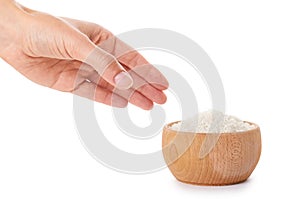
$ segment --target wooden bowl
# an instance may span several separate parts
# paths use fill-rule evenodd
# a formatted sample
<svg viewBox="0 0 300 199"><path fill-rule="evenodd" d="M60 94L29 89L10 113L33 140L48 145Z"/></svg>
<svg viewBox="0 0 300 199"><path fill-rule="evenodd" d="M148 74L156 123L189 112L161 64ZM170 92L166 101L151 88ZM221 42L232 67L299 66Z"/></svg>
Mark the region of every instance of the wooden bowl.
<svg viewBox="0 0 300 199"><path fill-rule="evenodd" d="M168 167L177 180L186 183L200 185L226 185L239 183L245 181L251 174L255 168L259 160L261 152L261 135L258 125L251 123L256 126L256 128L248 131L232 133L223 133L219 134L209 133L200 133L180 132L170 129L170 126L175 123L170 123L164 127L162 138L163 155ZM201 157L200 149L207 152L204 157ZM217 141L213 145L213 140Z"/></svg>

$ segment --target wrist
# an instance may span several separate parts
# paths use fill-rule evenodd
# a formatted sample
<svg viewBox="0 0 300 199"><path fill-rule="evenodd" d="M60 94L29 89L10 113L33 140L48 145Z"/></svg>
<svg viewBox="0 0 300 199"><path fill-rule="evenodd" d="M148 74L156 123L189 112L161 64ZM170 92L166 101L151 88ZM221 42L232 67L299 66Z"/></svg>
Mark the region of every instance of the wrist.
<svg viewBox="0 0 300 199"><path fill-rule="evenodd" d="M14 1L12 0L0 0L0 5L4 4L5 3L10 3Z"/></svg>
<svg viewBox="0 0 300 199"><path fill-rule="evenodd" d="M21 27L22 21L22 16L24 16L24 12L21 8L15 1L11 0L0 0L0 31L1 29L0 36L0 57L2 57L2 54L4 50L10 46L10 44L14 42L17 37L18 33L22 33Z"/></svg>

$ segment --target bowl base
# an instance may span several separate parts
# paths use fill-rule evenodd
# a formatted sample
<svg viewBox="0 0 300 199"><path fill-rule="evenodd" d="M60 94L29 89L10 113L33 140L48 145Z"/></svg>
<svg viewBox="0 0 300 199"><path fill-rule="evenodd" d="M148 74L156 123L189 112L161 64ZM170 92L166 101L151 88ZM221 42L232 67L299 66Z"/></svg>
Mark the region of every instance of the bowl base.
<svg viewBox="0 0 300 199"><path fill-rule="evenodd" d="M239 184L244 182L248 180L247 179L235 182L227 183L204 183L190 182L181 180L177 178L176 178L179 182L192 185L201 186L226 186Z"/></svg>

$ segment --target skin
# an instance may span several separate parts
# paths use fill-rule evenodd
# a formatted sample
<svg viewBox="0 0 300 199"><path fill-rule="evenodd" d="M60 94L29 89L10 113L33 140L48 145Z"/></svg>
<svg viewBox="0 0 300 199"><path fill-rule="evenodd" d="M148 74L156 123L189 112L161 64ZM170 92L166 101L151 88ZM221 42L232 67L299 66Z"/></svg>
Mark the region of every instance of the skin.
<svg viewBox="0 0 300 199"><path fill-rule="evenodd" d="M154 103L162 104L166 102L166 97L163 91L168 88L168 83L165 77L143 57L129 46L117 38L110 32L97 24L66 18L55 17L48 14L29 9L11 0L0 0L0 57L22 74L35 83L54 89L65 92L69 92L101 103L117 107L126 107L129 102L143 109L148 110L152 108Z"/></svg>

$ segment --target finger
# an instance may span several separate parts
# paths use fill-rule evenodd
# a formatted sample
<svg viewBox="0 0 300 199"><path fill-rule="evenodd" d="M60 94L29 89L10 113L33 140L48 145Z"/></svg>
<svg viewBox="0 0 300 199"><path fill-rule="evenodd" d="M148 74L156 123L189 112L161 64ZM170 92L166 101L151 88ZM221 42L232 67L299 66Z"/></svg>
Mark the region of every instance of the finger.
<svg viewBox="0 0 300 199"><path fill-rule="evenodd" d="M135 73L141 77L149 83L156 88L160 90L166 90L169 86L169 84L167 80L161 72L155 67L148 62L141 54L136 51L131 51L117 58L118 60L122 65L127 67L134 71L135 71Z"/></svg>
<svg viewBox="0 0 300 199"><path fill-rule="evenodd" d="M168 82L164 76L154 67L141 55L136 51L113 35L111 32L100 26L96 24L92 23L79 21L74 19L64 18L64 19L75 27L84 34L88 36L90 40L104 50L116 57L117 57L118 61L124 65L132 69L138 66L145 65L149 66L148 73L139 74L148 82L158 89L163 90L168 88Z"/></svg>
<svg viewBox="0 0 300 199"><path fill-rule="evenodd" d="M67 46L67 50L70 54L72 58L80 61L86 63L94 68L98 73L102 77L111 84L121 89L127 89L131 87L132 83L132 79L130 76L114 56L110 54L102 49L98 47L92 42L90 41L88 37L78 32L77 38L74 37L71 45Z"/></svg>
<svg viewBox="0 0 300 199"><path fill-rule="evenodd" d="M130 74L134 81L132 88L133 88L138 91L146 97L150 99L150 100L159 104L163 104L166 102L167 98L165 94L160 89L156 88L153 84L149 84L149 83L144 80L146 79L141 78L141 75L138 75L138 74L141 68L141 71L145 70L140 67L140 69L136 70L130 70L126 67L125 67L128 71L129 75Z"/></svg>
<svg viewBox="0 0 300 199"><path fill-rule="evenodd" d="M140 54L131 47L114 36L111 32L100 26L96 24L92 23L79 21L73 19L63 18L68 22L75 27L85 35L87 35L90 40L104 50L117 58L119 62L128 67L134 69L135 67L143 65L143 66L147 65L149 68L144 71L148 73L144 73L138 74L148 82L158 89L163 90L168 88L168 82L164 76L154 67Z"/></svg>
<svg viewBox="0 0 300 199"><path fill-rule="evenodd" d="M133 89L124 90L114 89L113 92L121 96L126 99L132 104L145 110L151 110L153 107L153 101L152 101L143 95L139 92L138 92Z"/></svg>
<svg viewBox="0 0 300 199"><path fill-rule="evenodd" d="M122 97L128 101L132 104L145 110L149 110L153 108L153 101L152 101L143 95L139 92L131 88L132 89L121 90L114 87L107 82L96 73L94 73L88 77L88 80L97 84L101 87L103 87L112 92Z"/></svg>
<svg viewBox="0 0 300 199"><path fill-rule="evenodd" d="M111 36L99 44L99 47L108 52L116 57L121 64L133 70L140 66L144 66L142 71L141 69L138 74L148 82L152 84L155 87L160 90L164 90L168 88L169 85L167 80L162 73L147 61L142 55L125 43L116 37L115 36ZM104 31L102 31L102 34L104 34Z"/></svg>
<svg viewBox="0 0 300 199"><path fill-rule="evenodd" d="M74 91L73 89L72 93L82 97L88 98L88 99L102 103L108 105L121 108L126 107L128 102L123 98L117 95L112 93L112 92L101 87L91 82L85 81L84 80Z"/></svg>
<svg viewBox="0 0 300 199"><path fill-rule="evenodd" d="M135 70L136 71L128 69L130 68L124 67L133 79L133 83L132 87L145 97L153 102L155 102L159 104L163 104L166 102L167 98L165 94L160 90L153 86L153 85L146 81L139 75L136 73L141 73L145 70L141 67ZM120 94L133 92L131 91L134 89L130 89L127 91L122 92L117 90L113 91L116 92L123 97L125 97L125 99L129 99L129 101L134 104L140 107L139 105L135 104L134 102L130 101L129 96L125 96ZM99 77L96 73L94 77L89 77L90 80L96 83L98 83L99 79ZM110 90L114 89L114 87L109 85L110 84L105 84L105 85L101 85L105 88L109 88L110 86ZM135 95L132 95L133 99L131 100L135 100ZM145 102L148 108L149 103ZM141 108L145 109L145 107L141 107ZM102 80L102 84L104 84L103 81Z"/></svg>

